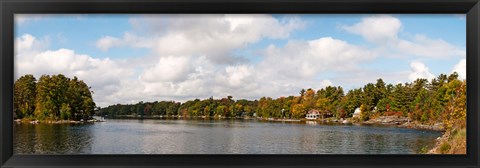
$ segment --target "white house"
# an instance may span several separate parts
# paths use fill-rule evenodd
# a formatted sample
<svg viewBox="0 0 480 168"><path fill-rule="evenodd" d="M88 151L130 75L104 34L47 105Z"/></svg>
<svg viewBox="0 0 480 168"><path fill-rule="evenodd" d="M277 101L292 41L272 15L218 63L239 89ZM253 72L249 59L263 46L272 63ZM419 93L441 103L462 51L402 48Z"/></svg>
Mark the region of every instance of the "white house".
<svg viewBox="0 0 480 168"><path fill-rule="evenodd" d="M361 112L360 108L356 108L353 114L353 118L360 118L362 112Z"/></svg>

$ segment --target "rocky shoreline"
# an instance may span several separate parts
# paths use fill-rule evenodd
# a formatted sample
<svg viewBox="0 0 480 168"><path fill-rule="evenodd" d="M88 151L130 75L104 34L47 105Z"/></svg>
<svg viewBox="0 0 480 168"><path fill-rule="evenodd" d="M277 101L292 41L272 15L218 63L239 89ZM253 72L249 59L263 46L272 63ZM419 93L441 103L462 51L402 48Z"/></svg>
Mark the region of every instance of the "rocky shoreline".
<svg viewBox="0 0 480 168"><path fill-rule="evenodd" d="M362 123L363 124L371 124L390 125L395 125L402 128L422 129L425 130L442 131L446 131L442 123L436 123L432 125L422 124L418 122L409 120L408 117L390 116L381 116L374 119L371 119Z"/></svg>
<svg viewBox="0 0 480 168"><path fill-rule="evenodd" d="M343 119L335 119L329 118L325 119L309 120L302 119L301 121L316 121L324 123L329 123L348 124L373 125L382 125L395 126L401 128L419 129L423 130L440 131L445 131L445 129L442 123L437 123L432 125L422 124L421 123L409 120L408 117L390 116L381 116L376 118L365 121L359 121L351 118Z"/></svg>

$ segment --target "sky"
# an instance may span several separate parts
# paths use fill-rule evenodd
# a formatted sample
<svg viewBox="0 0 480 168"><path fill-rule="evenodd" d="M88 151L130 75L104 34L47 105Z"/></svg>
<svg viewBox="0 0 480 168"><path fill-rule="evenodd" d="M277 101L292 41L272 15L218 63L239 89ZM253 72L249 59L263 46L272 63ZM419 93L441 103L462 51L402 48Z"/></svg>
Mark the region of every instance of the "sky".
<svg viewBox="0 0 480 168"><path fill-rule="evenodd" d="M231 96L235 99L258 99L264 96L275 98L283 96L298 95L301 88L318 90L327 86L342 86L345 91L363 86L368 83L375 83L378 77L391 84L411 82L418 78L432 79L440 74L458 73L461 79L466 79L466 22L465 15L359 15L335 15L319 14L297 15L264 14L232 15L165 15L102 15L98 14L78 15L49 15L15 14L15 80L26 74L33 74L37 79L44 74L53 75L61 73L71 78L76 76L91 86L94 100L99 108L114 104L131 104L139 102L170 100L183 102L187 100L224 97Z"/></svg>

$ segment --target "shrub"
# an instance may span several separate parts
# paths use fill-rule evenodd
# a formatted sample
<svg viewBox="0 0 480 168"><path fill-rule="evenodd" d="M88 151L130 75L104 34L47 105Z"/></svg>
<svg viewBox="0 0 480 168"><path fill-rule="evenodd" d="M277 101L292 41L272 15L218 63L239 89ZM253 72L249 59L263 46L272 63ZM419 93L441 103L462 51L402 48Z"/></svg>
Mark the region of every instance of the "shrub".
<svg viewBox="0 0 480 168"><path fill-rule="evenodd" d="M451 148L451 146L447 143L446 142L444 143L440 146L440 153L443 154L447 153Z"/></svg>

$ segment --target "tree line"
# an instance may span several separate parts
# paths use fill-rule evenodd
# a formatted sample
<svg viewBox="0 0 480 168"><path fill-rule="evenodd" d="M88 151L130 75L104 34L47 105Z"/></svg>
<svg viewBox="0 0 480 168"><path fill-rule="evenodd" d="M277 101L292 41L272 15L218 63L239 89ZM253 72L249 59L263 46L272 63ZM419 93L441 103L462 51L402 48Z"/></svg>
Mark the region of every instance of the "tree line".
<svg viewBox="0 0 480 168"><path fill-rule="evenodd" d="M195 117L225 117L229 118L240 117L285 118L301 119L312 109L318 110L322 114L328 114L338 119L351 117L357 107L362 111L361 120L365 121L371 118L391 114L398 114L424 124L432 124L442 122L449 128L456 122L465 125L466 109L466 80L458 80L458 74L455 72L449 75L441 74L432 80L418 79L410 83L386 84L381 78L376 80L376 83L368 83L362 87L349 90L346 94L341 86L328 86L319 90L307 89L302 89L297 96L282 97L274 99L270 97L262 97L257 100L248 100L244 99L234 100L232 96L218 99L213 98L189 100L183 103L172 101L141 102L127 105L118 104L99 109L98 115L108 115L112 117L129 115L140 116L163 116L170 117L174 116Z"/></svg>
<svg viewBox="0 0 480 168"><path fill-rule="evenodd" d="M96 106L93 100L91 88L84 82L76 77L72 79L68 78L61 74L55 75L43 75L37 80L33 75L29 74L21 77L14 82L14 118L19 119L44 120L85 120L90 118L93 114Z"/></svg>

